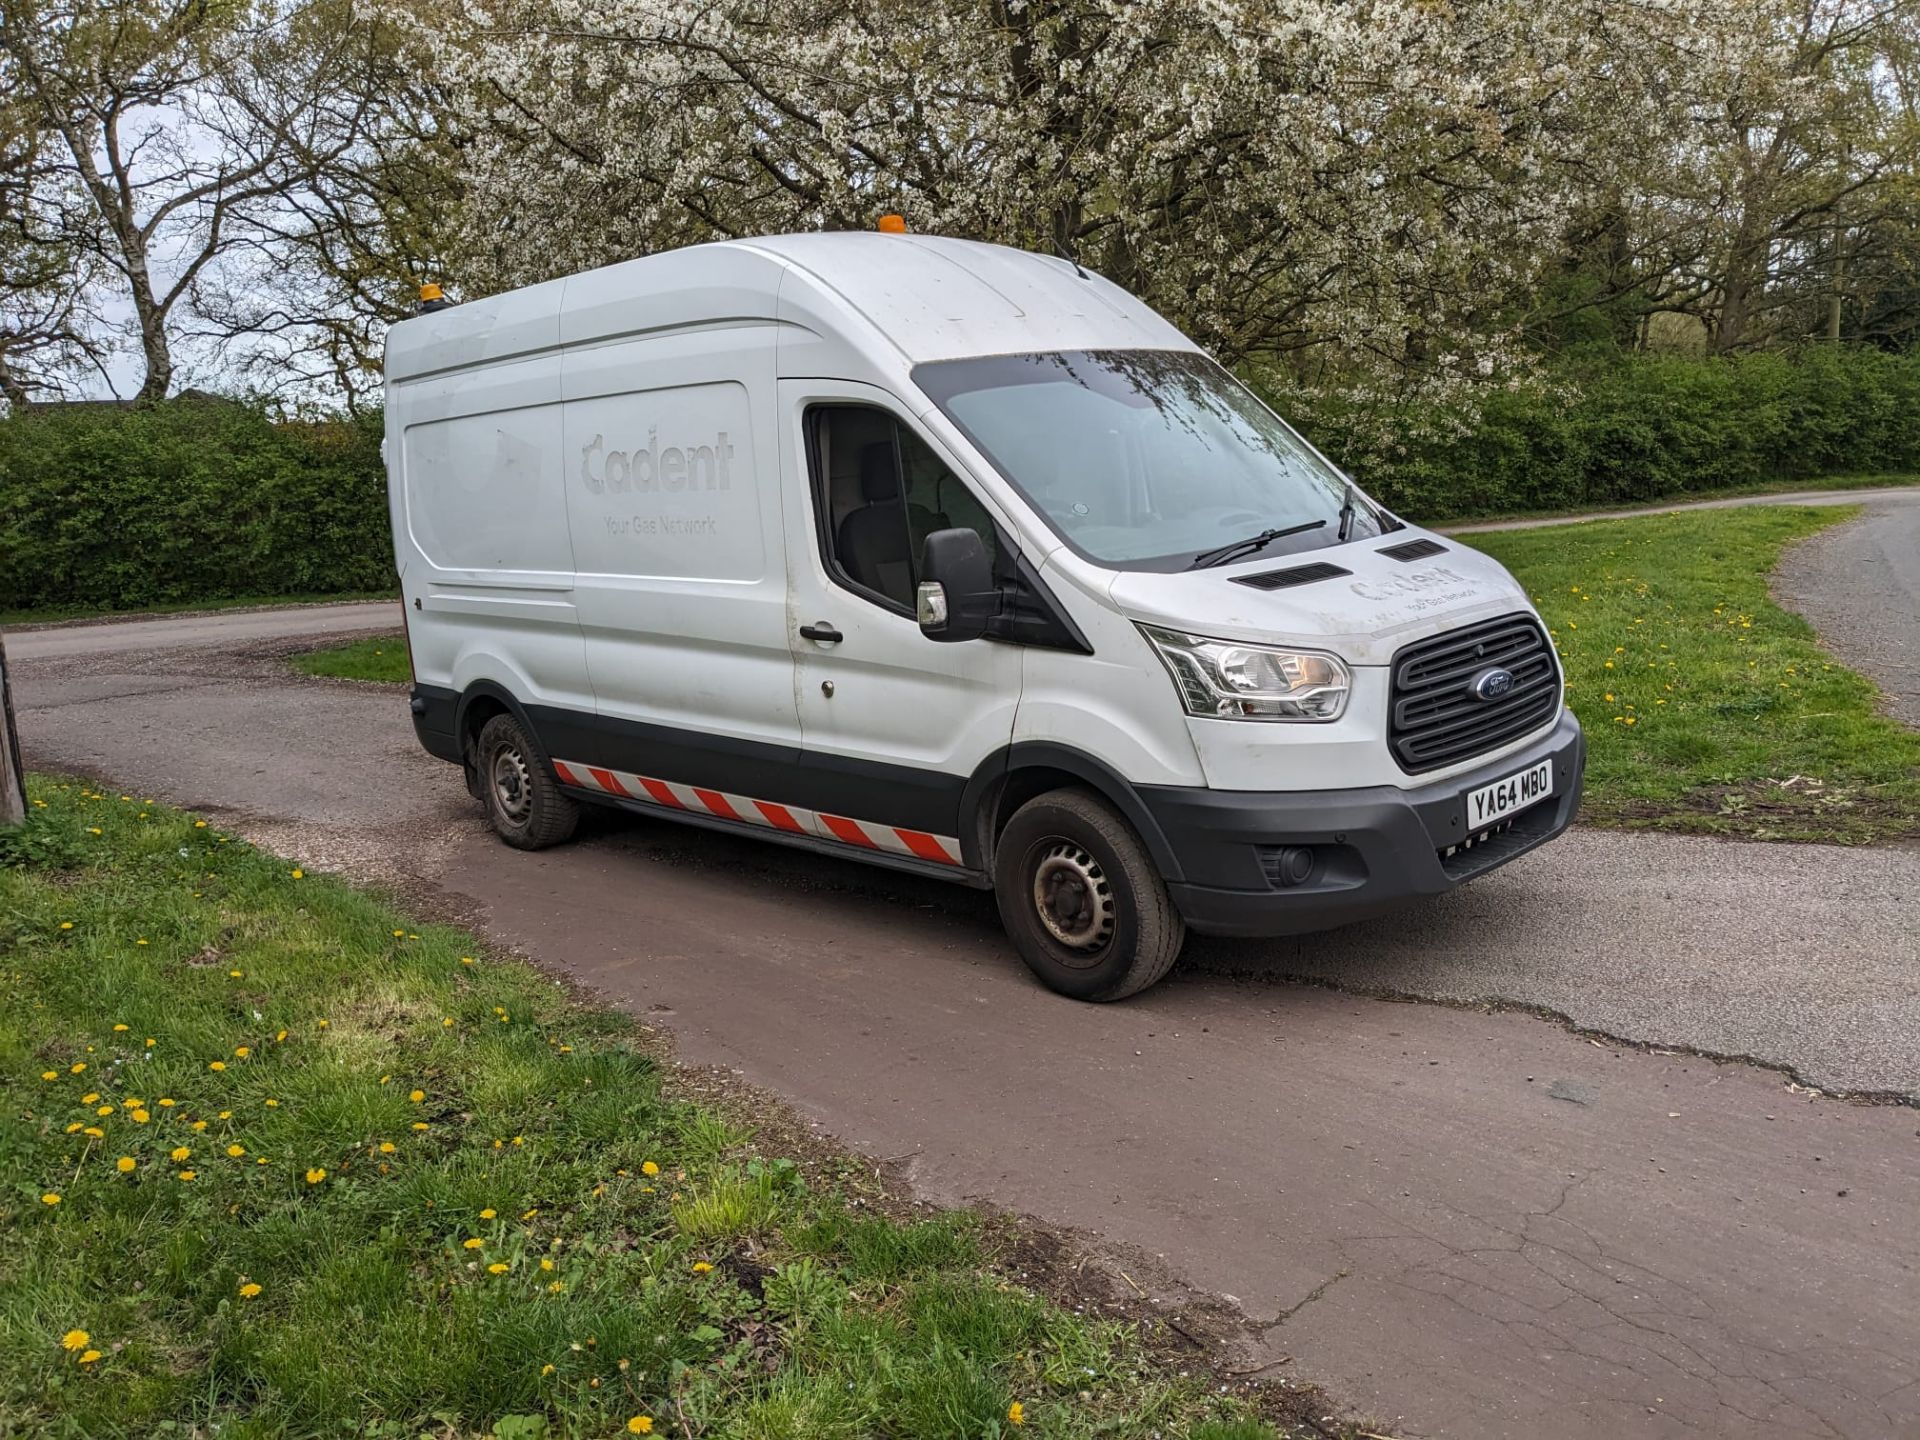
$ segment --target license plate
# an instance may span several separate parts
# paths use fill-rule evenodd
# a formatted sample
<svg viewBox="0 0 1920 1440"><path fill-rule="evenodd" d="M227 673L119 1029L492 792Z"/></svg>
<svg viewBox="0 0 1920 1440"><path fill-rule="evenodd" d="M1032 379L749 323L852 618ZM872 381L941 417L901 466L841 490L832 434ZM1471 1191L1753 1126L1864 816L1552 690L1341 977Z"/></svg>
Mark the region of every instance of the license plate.
<svg viewBox="0 0 1920 1440"><path fill-rule="evenodd" d="M1468 827L1472 832L1505 819L1550 795L1553 787L1552 760L1548 759L1508 777L1468 792L1466 799Z"/></svg>

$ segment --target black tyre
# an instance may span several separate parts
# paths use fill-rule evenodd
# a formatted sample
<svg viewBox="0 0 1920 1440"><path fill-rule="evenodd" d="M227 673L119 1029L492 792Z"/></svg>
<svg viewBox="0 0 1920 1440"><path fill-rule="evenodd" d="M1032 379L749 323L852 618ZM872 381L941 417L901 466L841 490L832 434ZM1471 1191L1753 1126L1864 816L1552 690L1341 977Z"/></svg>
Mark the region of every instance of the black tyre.
<svg viewBox="0 0 1920 1440"><path fill-rule="evenodd" d="M542 849L570 839L578 823L580 806L561 787L546 758L511 714L499 714L486 722L475 746L476 771L482 800L494 830L507 844L525 850Z"/></svg>
<svg viewBox="0 0 1920 1440"><path fill-rule="evenodd" d="M1089 1001L1114 1001L1138 992L1160 979L1178 958L1186 928L1145 848L1127 822L1104 801L1081 790L1057 790L1030 800L1017 811L1000 835L994 865L996 896L1003 923L1021 957L1044 983L1062 994Z"/></svg>

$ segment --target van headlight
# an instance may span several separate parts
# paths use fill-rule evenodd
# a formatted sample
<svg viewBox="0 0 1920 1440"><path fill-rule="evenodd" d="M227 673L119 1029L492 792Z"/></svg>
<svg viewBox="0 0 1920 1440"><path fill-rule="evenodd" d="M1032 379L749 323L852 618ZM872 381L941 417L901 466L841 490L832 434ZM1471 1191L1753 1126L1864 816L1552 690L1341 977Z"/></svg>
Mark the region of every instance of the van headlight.
<svg viewBox="0 0 1920 1440"><path fill-rule="evenodd" d="M1330 654L1247 644L1140 626L1170 672L1189 715L1242 720L1327 722L1340 718L1351 690L1351 672L1341 660Z"/></svg>

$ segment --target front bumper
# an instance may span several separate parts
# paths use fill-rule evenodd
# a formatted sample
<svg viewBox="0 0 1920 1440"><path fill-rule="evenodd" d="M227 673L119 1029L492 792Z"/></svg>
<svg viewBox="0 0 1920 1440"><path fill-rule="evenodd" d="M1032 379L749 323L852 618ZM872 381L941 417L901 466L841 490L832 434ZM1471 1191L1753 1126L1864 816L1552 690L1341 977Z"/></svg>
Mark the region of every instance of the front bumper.
<svg viewBox="0 0 1920 1440"><path fill-rule="evenodd" d="M1179 787L1142 787L1137 791L1177 861L1178 879L1169 877L1169 893L1190 928L1205 935L1269 937L1327 929L1368 917L1412 897L1441 894L1557 836L1571 824L1581 798L1585 741L1573 714L1564 711L1551 733L1472 772L1411 790L1390 786L1319 792L1237 792ZM1468 831L1465 810L1467 792L1550 757L1553 761L1553 791L1483 840ZM1312 867L1299 883L1282 884L1289 847L1305 847Z"/></svg>

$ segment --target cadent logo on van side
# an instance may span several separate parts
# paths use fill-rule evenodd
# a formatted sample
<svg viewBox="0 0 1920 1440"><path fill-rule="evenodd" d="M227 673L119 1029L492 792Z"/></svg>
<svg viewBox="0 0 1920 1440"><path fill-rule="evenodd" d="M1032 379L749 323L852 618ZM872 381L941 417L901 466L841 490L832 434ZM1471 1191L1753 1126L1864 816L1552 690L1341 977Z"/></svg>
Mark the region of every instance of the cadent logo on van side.
<svg viewBox="0 0 1920 1440"><path fill-rule="evenodd" d="M645 449L603 451L603 436L597 433L583 449L579 478L590 493L712 490L730 490L730 466L734 451L724 430L717 433L714 445L658 447L657 427L650 427Z"/></svg>

